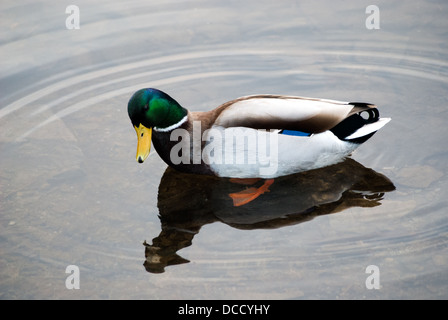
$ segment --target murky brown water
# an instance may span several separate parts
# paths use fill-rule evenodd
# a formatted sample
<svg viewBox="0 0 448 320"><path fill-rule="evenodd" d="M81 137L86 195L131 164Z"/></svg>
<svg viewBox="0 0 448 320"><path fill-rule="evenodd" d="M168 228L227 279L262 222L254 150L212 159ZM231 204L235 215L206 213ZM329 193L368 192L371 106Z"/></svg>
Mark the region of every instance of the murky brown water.
<svg viewBox="0 0 448 320"><path fill-rule="evenodd" d="M380 30L368 30L365 25L367 4L320 1L310 3L259 1L190 1L76 2L80 10L80 29L66 29L66 5L51 1L17 4L11 1L1 1L0 152L0 299L75 299L315 299L383 299L448 298L448 225L447 220L448 106L448 5L442 1L409 1L402 4L376 3L380 11ZM208 110L236 97L259 93L289 94L376 103L382 115L393 120L342 164L275 180L268 192L246 206L234 207L228 194L244 189L224 179L179 174L167 168L154 151L142 166L135 162L136 137L125 110L131 93L142 87L158 87L192 110ZM80 290L66 288L68 265L78 265L80 272ZM368 265L378 266L380 289L367 289Z"/></svg>

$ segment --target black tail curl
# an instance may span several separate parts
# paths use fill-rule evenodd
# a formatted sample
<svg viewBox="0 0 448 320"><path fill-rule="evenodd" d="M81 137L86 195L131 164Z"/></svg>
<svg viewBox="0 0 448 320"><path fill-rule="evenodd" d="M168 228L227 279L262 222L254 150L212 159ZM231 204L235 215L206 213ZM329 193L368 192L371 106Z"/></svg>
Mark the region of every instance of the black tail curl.
<svg viewBox="0 0 448 320"><path fill-rule="evenodd" d="M364 136L353 139L346 139L346 138L365 125L375 122L379 120L379 112L377 108L372 108L364 110L350 116L331 129L330 130L340 139L344 141L348 141L361 144L370 138L376 132L373 132ZM354 102L351 104L353 105L362 107L371 104Z"/></svg>

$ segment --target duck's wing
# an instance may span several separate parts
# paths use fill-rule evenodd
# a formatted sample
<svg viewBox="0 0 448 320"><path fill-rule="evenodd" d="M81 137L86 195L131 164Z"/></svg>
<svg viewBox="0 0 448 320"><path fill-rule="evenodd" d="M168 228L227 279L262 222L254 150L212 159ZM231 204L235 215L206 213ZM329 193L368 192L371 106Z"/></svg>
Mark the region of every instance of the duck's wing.
<svg viewBox="0 0 448 320"><path fill-rule="evenodd" d="M312 133L317 133L326 131L334 127L348 117L356 113L368 110L375 111L375 116L378 117L375 105L366 103L354 103L331 100L309 98L290 96L266 95L254 95L240 98L226 103L217 108L218 112L213 125L225 127L247 127L257 129L281 129L294 130Z"/></svg>

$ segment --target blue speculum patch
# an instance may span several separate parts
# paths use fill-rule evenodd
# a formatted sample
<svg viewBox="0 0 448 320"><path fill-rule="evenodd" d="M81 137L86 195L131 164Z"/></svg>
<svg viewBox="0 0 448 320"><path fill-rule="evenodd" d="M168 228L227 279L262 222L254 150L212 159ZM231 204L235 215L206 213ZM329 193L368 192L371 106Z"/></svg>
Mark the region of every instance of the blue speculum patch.
<svg viewBox="0 0 448 320"><path fill-rule="evenodd" d="M287 130L282 130L281 133L282 134L294 136L302 136L306 137L307 136L311 136L311 133L301 132L303 131Z"/></svg>

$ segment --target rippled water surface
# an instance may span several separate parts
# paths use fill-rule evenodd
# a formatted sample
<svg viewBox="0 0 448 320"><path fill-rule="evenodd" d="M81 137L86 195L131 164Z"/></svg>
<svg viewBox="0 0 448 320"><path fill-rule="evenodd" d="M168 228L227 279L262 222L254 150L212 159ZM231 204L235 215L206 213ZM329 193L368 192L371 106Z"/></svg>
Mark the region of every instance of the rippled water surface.
<svg viewBox="0 0 448 320"><path fill-rule="evenodd" d="M107 299L242 299L343 299L448 298L448 224L447 220L448 104L448 4L444 1L375 2L380 11L380 29L366 29L366 2L313 1L305 4L295 1L168 1L76 1L80 11L80 29L66 29L66 4L59 1L2 2L0 24L0 211L0 299ZM382 115L393 120L354 153L351 159L335 166L278 179L267 192L246 206L234 207L227 194L245 189L224 179L179 174L167 169L154 150L142 166L135 161L136 138L125 108L132 93L143 87L161 88L190 110L208 110L239 96L260 93L284 94L376 103ZM80 272L80 290L66 289L68 265L78 265ZM380 289L367 289L368 265L378 266Z"/></svg>

